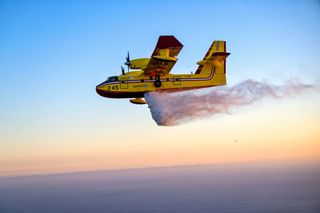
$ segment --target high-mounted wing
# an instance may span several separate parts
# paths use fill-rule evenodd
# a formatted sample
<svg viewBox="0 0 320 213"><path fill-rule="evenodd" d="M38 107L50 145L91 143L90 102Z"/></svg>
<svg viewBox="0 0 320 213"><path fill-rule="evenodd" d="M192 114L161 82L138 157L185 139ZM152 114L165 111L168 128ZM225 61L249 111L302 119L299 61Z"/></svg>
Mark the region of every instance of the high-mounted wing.
<svg viewBox="0 0 320 213"><path fill-rule="evenodd" d="M147 75L154 76L159 75L159 76L163 75L168 74L176 62L177 60L176 56L178 55L181 50L183 46L174 36L160 36L158 40L157 44L150 59L148 64L147 64L146 68L143 69L145 74Z"/></svg>

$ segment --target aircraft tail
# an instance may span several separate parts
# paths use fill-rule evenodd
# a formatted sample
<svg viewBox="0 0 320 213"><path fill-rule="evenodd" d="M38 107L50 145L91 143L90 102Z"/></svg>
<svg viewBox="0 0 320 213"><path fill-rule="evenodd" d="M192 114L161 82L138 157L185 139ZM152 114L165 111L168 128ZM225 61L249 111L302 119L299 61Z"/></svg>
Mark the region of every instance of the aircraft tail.
<svg viewBox="0 0 320 213"><path fill-rule="evenodd" d="M210 47L202 61L196 62L199 66L196 71L195 74L210 74L211 71L214 65L215 74L224 74L225 76L226 70L226 59L230 53L226 52L226 42L224 41L215 40Z"/></svg>

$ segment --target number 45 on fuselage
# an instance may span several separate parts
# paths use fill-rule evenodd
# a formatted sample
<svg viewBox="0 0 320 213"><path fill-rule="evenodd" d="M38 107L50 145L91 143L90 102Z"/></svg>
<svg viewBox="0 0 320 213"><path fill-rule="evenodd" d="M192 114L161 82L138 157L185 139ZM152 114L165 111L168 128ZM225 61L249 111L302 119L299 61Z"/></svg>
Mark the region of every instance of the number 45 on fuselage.
<svg viewBox="0 0 320 213"><path fill-rule="evenodd" d="M217 40L213 42L203 59L196 63L199 65L194 74L170 74L171 70L177 61L177 57L183 46L175 37L170 35L171 36L160 36L156 46L150 58L142 58L131 60L128 53L126 65L128 66L128 71L126 73L122 67L122 75L109 77L106 81L96 86L96 90L99 95L110 98L133 98L129 101L136 104L145 104L146 102L143 98L145 93L156 91L174 92L222 85L226 85L226 59L230 53L226 52L226 42L224 41ZM129 72L129 68L133 70Z"/></svg>

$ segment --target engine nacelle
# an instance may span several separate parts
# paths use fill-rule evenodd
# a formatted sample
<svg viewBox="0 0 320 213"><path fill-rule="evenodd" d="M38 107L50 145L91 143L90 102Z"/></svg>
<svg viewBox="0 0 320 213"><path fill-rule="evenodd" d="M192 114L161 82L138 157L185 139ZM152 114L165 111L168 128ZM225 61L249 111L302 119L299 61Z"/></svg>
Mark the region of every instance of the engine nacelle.
<svg viewBox="0 0 320 213"><path fill-rule="evenodd" d="M144 69L146 67L149 62L150 58L138 58L140 59L136 59L130 60L130 68L133 69Z"/></svg>

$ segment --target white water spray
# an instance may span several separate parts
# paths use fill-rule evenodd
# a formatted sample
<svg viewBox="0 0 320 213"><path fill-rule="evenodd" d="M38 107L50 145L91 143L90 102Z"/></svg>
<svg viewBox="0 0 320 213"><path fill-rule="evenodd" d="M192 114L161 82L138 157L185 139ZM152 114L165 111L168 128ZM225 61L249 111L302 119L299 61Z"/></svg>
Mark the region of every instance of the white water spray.
<svg viewBox="0 0 320 213"><path fill-rule="evenodd" d="M153 118L158 125L165 126L173 126L194 119L207 116L211 116L218 113L227 113L234 108L241 106L249 105L265 97L282 98L300 93L313 86L296 81L292 81L280 86L260 82L253 80L246 80L232 87L228 87L222 86L213 88L213 90L205 94L197 94L194 92L172 93L158 92L151 92L146 94L145 96Z"/></svg>

